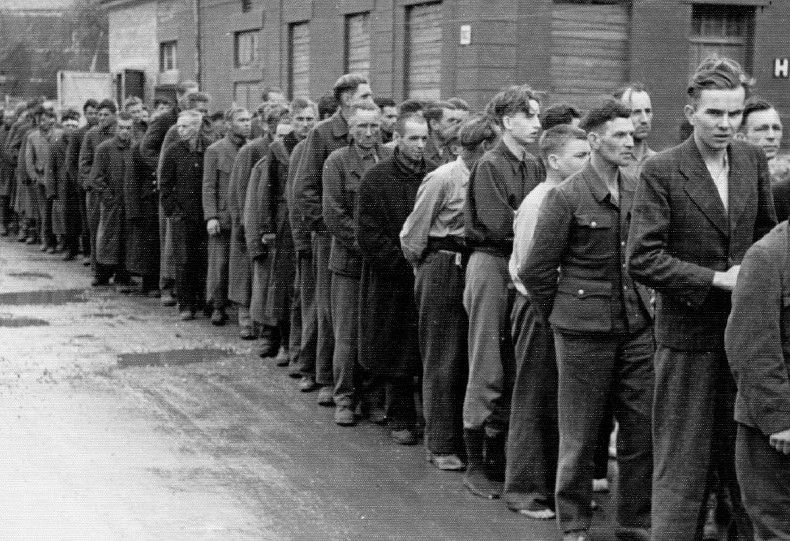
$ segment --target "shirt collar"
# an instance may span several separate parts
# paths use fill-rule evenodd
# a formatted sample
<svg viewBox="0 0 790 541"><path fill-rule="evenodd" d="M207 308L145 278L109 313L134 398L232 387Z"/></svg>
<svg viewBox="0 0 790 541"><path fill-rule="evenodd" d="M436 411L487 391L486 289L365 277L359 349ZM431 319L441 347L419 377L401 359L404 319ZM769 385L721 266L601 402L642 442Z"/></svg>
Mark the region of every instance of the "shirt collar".
<svg viewBox="0 0 790 541"><path fill-rule="evenodd" d="M522 148L514 148L507 144L504 139L500 138L498 145L499 151L504 154L512 157L512 158L522 162L526 161L526 150Z"/></svg>
<svg viewBox="0 0 790 541"><path fill-rule="evenodd" d="M458 156L454 162L457 168L459 168L461 173L466 176L470 176L471 174L470 170L469 169L465 162L461 157L462 156Z"/></svg>

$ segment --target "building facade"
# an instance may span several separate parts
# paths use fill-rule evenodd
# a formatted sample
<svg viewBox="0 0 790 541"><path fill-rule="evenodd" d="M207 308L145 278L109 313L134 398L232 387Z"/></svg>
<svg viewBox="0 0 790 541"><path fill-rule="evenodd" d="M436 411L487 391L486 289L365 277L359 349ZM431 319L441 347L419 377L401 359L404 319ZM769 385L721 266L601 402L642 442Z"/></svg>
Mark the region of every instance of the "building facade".
<svg viewBox="0 0 790 541"><path fill-rule="evenodd" d="M757 80L757 91L776 103L785 117L790 111L790 42L784 38L790 22L790 3L773 0L258 0L150 0L156 3L156 38L145 58L158 57L157 84L195 78L214 96L217 107L226 107L232 102L254 107L265 85L280 86L291 97L318 96L327 93L337 76L348 71L368 73L375 92L398 100L408 97L431 99L458 95L480 108L502 85L527 82L547 95L547 103L567 100L584 108L591 99L629 81L643 81L652 93L655 113L654 146L661 147L677 142L688 71L704 56L714 51L737 58ZM109 4L136 2L109 0Z"/></svg>

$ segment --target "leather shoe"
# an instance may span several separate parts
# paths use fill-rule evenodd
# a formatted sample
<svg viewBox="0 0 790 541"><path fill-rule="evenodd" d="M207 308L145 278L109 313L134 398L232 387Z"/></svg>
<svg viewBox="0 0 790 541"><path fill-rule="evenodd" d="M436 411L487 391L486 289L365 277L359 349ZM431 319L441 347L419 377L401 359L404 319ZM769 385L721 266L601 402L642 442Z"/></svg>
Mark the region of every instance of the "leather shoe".
<svg viewBox="0 0 790 541"><path fill-rule="evenodd" d="M290 362L288 349L284 346L280 346L279 350L275 359L275 365L279 367L284 367L288 366L289 362Z"/></svg>
<svg viewBox="0 0 790 541"><path fill-rule="evenodd" d="M181 310L179 316L182 322L183 321L190 321L195 319L195 311L191 310Z"/></svg>
<svg viewBox="0 0 790 541"><path fill-rule="evenodd" d="M318 396L317 401L320 406L330 407L334 405L333 394L333 389L329 386L321 386L318 392Z"/></svg>
<svg viewBox="0 0 790 541"><path fill-rule="evenodd" d="M348 406L336 406L334 416L335 423L341 426L354 426L356 423L354 412L352 408Z"/></svg>
<svg viewBox="0 0 790 541"><path fill-rule="evenodd" d="M317 389L318 387L313 377L308 376L302 376L298 384L299 391L304 392L311 392Z"/></svg>
<svg viewBox="0 0 790 541"><path fill-rule="evenodd" d="M96 277L98 278L94 278L91 282L91 286L94 287L105 286L109 285L109 279L104 278L104 279L100 278Z"/></svg>
<svg viewBox="0 0 790 541"><path fill-rule="evenodd" d="M262 358L266 358L275 357L278 351L277 346L268 338L263 338L261 341L261 349L259 355Z"/></svg>
<svg viewBox="0 0 790 541"><path fill-rule="evenodd" d="M175 306L177 302L171 291L166 290L161 293L160 302L162 306L169 307Z"/></svg>
<svg viewBox="0 0 790 541"><path fill-rule="evenodd" d="M254 340L256 337L255 333L251 326L242 326L238 336L243 340Z"/></svg>
<svg viewBox="0 0 790 541"><path fill-rule="evenodd" d="M223 310L219 309L214 309L211 315L211 323L216 326L221 326L225 324L227 320L227 315Z"/></svg>
<svg viewBox="0 0 790 541"><path fill-rule="evenodd" d="M426 450L426 460L436 466L439 470L448 471L461 471L465 469L465 463L455 454L436 454Z"/></svg>
<svg viewBox="0 0 790 541"><path fill-rule="evenodd" d="M64 256L63 257L63 261L71 261L75 259L76 258L76 254L72 252L66 252Z"/></svg>
<svg viewBox="0 0 790 541"><path fill-rule="evenodd" d="M401 445L413 445L417 444L419 440L413 430L406 428L404 429L395 429L391 430L390 434L393 440L397 443Z"/></svg>

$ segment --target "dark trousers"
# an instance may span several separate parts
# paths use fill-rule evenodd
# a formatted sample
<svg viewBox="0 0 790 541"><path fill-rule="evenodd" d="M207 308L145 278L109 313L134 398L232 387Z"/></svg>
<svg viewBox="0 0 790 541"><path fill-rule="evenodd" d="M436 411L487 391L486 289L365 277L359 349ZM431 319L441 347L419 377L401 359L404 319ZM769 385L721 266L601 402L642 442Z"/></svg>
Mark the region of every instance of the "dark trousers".
<svg viewBox="0 0 790 541"><path fill-rule="evenodd" d="M359 333L358 320L360 278L332 273L331 298L332 319L335 329L333 361L334 381L334 401L336 405L354 407L357 398L356 391L362 391L358 387L361 380L362 369L358 361L358 337Z"/></svg>
<svg viewBox="0 0 790 541"><path fill-rule="evenodd" d="M511 403L511 409L506 452L506 470L503 496L508 507L514 510L529 510L534 511L554 507L555 478L557 469L559 437L557 403L558 376L553 334L548 324L543 322L527 297L519 294L515 299L511 317L513 342L515 347L516 373Z"/></svg>
<svg viewBox="0 0 790 541"><path fill-rule="evenodd" d="M181 218L171 221L173 233L173 244L175 248L178 264L176 275L176 295L180 310L197 310L204 305L207 262L207 234L203 220Z"/></svg>
<svg viewBox="0 0 790 541"><path fill-rule="evenodd" d="M463 306L464 272L460 264L456 264L456 252L436 251L427 255L421 265L417 268L415 282L415 299L419 316L418 323L420 353L423 361L423 413L425 420L425 447L435 454L458 454L463 448L463 403L468 374L467 340L468 320Z"/></svg>
<svg viewBox="0 0 790 541"><path fill-rule="evenodd" d="M757 541L783 539L790 539L790 456L780 453L769 445L769 437L753 427L738 424L735 455L737 475L742 490L743 502L754 527L754 537Z"/></svg>
<svg viewBox="0 0 790 541"><path fill-rule="evenodd" d="M179 264L173 239L173 228L170 219L166 217L164 210L160 203L159 208L159 229L160 251L160 290L169 290L173 288L178 265Z"/></svg>
<svg viewBox="0 0 790 541"><path fill-rule="evenodd" d="M388 376L382 381L373 380L369 388L376 389L383 387L386 392L386 402L385 408L388 425L392 430L411 429L415 428L416 416L415 387L413 376L396 377L392 376Z"/></svg>
<svg viewBox="0 0 790 541"><path fill-rule="evenodd" d="M654 345L652 327L648 326L644 330L630 334L603 334L554 332L558 369L558 414L560 438L555 500L558 523L563 532L589 529L592 517L591 505L593 472L593 456L605 406L609 402L619 426L617 441L619 477L617 485L616 532L619 538L629 531L640 532L644 537L650 527L651 494L649 484L652 468L651 411Z"/></svg>
<svg viewBox="0 0 790 541"><path fill-rule="evenodd" d="M469 374L463 411L464 429L486 428L490 435L503 433L507 428L515 367L512 340L510 334L510 312L515 295L508 270L508 259L478 251L471 255L467 265L463 301L469 320L468 342L469 346Z"/></svg>
<svg viewBox="0 0 790 541"><path fill-rule="evenodd" d="M299 253L297 261L300 285L301 318L302 324L300 362L300 373L304 376L316 378L316 356L318 332L315 299L315 267L313 263L312 253Z"/></svg>
<svg viewBox="0 0 790 541"><path fill-rule="evenodd" d="M100 195L93 190L86 191L86 208L90 241L90 260L92 269L95 275L97 271L96 250L96 241L100 218Z"/></svg>
<svg viewBox="0 0 790 541"><path fill-rule="evenodd" d="M315 299L318 331L317 338L316 367L316 382L321 385L333 385L333 366L334 332L332 324L331 301L331 287L332 273L329 269L329 263L331 247L331 235L327 233L317 234L313 233L313 253L315 268Z"/></svg>
<svg viewBox="0 0 790 541"><path fill-rule="evenodd" d="M678 351L659 345L655 355L655 380L653 416L654 463L653 484L652 534L654 540L671 541L695 540L701 538L712 481L717 476L732 505L732 520L728 527L730 538L751 539L751 526L743 506L734 467L734 454L736 425L733 419L735 384L730 371L724 350L704 352Z"/></svg>
<svg viewBox="0 0 790 541"><path fill-rule="evenodd" d="M79 237L83 255L90 256L91 252L91 239L89 223L87 211L87 192L81 188L78 188L79 222Z"/></svg>
<svg viewBox="0 0 790 541"><path fill-rule="evenodd" d="M294 253L295 265L294 280L289 312L290 328L288 349L289 347L289 362L291 367L298 369L300 361L302 327L301 304L301 280L298 270L298 255Z"/></svg>
<svg viewBox="0 0 790 541"><path fill-rule="evenodd" d="M52 228L52 211L53 203L51 199L46 196L46 186L37 183L36 188L38 191L38 221L40 229L39 235L42 243L46 246L54 246L54 238Z"/></svg>
<svg viewBox="0 0 790 541"><path fill-rule="evenodd" d="M223 230L218 235L208 235L208 255L207 288L206 296L212 307L216 309L224 309L228 303L228 274L230 239L230 230Z"/></svg>

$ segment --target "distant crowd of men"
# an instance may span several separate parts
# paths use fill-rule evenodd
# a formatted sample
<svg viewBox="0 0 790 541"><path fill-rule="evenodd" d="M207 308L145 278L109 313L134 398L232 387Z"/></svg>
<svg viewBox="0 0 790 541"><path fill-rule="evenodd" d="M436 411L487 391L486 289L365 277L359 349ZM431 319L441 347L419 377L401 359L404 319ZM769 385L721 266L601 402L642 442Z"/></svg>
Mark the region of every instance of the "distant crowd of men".
<svg viewBox="0 0 790 541"><path fill-rule="evenodd" d="M266 89L255 112L237 106L211 115L211 98L191 82L180 85L178 99L158 98L150 112L139 99L87 101L82 111L55 111L49 102L30 102L4 112L0 141L0 234L91 265L95 287L113 284L122 292L157 297L187 322L202 312L216 326L236 315L242 340L260 340L260 356L287 368L301 392L317 391L319 404L334 408L334 422L346 428L364 419L387 426L394 443L412 445L423 439L427 460L443 471L464 471L463 483L474 495L503 499L510 509L533 519L556 519L564 540L587 540L595 509L594 492L610 490L607 477L616 476L614 515L617 539L789 539L790 535L790 241L790 168L780 152L783 124L775 106L749 93L752 82L734 60L712 56L700 64L688 84L685 136L679 145L658 153L648 146L653 114L649 92L640 84L627 85L583 111L566 102L542 108L541 97L528 86L504 87L478 114L461 98L432 102L375 98L366 77L347 73L321 100L286 99L278 88ZM610 455L617 458L616 474L607 471Z"/></svg>

